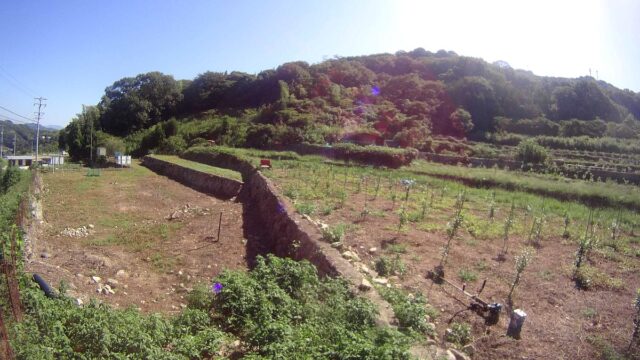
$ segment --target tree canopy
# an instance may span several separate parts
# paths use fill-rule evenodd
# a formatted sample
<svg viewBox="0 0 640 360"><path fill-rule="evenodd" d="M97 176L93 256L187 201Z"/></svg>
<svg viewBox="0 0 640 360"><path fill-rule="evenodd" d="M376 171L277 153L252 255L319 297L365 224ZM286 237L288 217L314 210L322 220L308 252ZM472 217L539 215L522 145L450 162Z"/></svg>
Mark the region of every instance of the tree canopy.
<svg viewBox="0 0 640 360"><path fill-rule="evenodd" d="M237 134L253 144L265 145L294 143L302 141L330 142L356 130L375 129L383 139L397 141L402 144L420 144L430 135L483 138L485 133L507 131L535 135L572 136L578 134L603 136L639 137L640 95L588 77L573 79L537 76L527 71L514 69L503 62L491 64L477 58L460 56L453 52L441 50L435 53L420 48L412 51L330 59L317 64L290 62L254 75L240 72L204 72L192 80L176 80L170 75L154 72L123 78L109 86L97 107L99 114L95 129L111 135L125 136L144 131L172 118L182 121L206 114L228 115L241 120L248 133ZM70 149L76 145L67 135L81 133L81 120L70 124L61 138Z"/></svg>

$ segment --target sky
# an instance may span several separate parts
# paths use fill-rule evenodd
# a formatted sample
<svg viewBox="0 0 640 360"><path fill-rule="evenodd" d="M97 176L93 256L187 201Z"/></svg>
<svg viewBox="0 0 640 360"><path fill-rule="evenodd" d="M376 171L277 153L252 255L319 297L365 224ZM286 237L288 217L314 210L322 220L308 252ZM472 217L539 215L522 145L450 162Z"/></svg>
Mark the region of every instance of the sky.
<svg viewBox="0 0 640 360"><path fill-rule="evenodd" d="M179 79L191 79L206 71L240 71L255 73L276 67L285 62L303 60L312 64L337 56L349 56L412 50L419 47L433 52L443 49L489 61L504 60L513 67L533 71L536 75L570 77L591 75L621 88L640 92L640 0L524 0L516 1L486 0L482 1L343 0L298 1L292 0L243 0L233 1L211 0L42 0L16 1L4 0L0 10L0 119L21 120L34 119L34 97L47 98L42 124L64 126L86 105L97 104L107 87L119 79L151 71L159 71Z"/></svg>

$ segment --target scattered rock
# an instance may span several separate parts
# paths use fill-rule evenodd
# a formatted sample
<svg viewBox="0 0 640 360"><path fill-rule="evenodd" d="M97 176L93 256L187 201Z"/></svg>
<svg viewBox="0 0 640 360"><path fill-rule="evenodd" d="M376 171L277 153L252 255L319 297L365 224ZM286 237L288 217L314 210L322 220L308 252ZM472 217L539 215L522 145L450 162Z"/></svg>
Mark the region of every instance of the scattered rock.
<svg viewBox="0 0 640 360"><path fill-rule="evenodd" d="M374 283L382 285L387 285L389 283L388 279L384 278L374 278L373 281Z"/></svg>
<svg viewBox="0 0 640 360"><path fill-rule="evenodd" d="M96 284L100 283L102 279L100 277L96 276L92 276L91 278Z"/></svg>
<svg viewBox="0 0 640 360"><path fill-rule="evenodd" d="M343 252L342 255L345 259L355 261L360 261L360 259L358 255L352 251L348 251L350 250Z"/></svg>
<svg viewBox="0 0 640 360"><path fill-rule="evenodd" d="M76 298L75 301L77 306L82 306L83 304L83 300L80 298Z"/></svg>
<svg viewBox="0 0 640 360"><path fill-rule="evenodd" d="M470 360L469 356L462 352L462 351L455 349L451 348L453 349L447 350L452 354L453 354L456 360Z"/></svg>
<svg viewBox="0 0 640 360"><path fill-rule="evenodd" d="M338 241L339 242L335 242L331 243L331 247L334 248L338 249L342 249L343 245L343 243Z"/></svg>
<svg viewBox="0 0 640 360"><path fill-rule="evenodd" d="M84 257L83 262L90 267L95 269L103 267L109 269L113 267L112 261L106 256L88 253L84 253Z"/></svg>
<svg viewBox="0 0 640 360"><path fill-rule="evenodd" d="M117 271L115 276L118 278L124 278L128 277L128 275L125 270L121 269Z"/></svg>
<svg viewBox="0 0 640 360"><path fill-rule="evenodd" d="M456 360L456 359L455 355L448 350L438 349L437 348L436 355L435 359L448 360Z"/></svg>
<svg viewBox="0 0 640 360"><path fill-rule="evenodd" d="M233 348L238 348L240 345L240 340L236 340L231 344Z"/></svg>
<svg viewBox="0 0 640 360"><path fill-rule="evenodd" d="M60 235L73 238L80 238L89 236L93 231L91 231L85 226L81 226L83 227L76 228L72 228L68 227L61 231Z"/></svg>
<svg viewBox="0 0 640 360"><path fill-rule="evenodd" d="M47 252L43 252L40 254L41 258L46 259L50 258L50 254Z"/></svg>
<svg viewBox="0 0 640 360"><path fill-rule="evenodd" d="M93 229L96 227L92 224L89 224L88 227L89 229Z"/></svg>
<svg viewBox="0 0 640 360"><path fill-rule="evenodd" d="M110 286L112 288L116 288L118 286L119 282L117 280L110 278L109 277L106 281L106 284Z"/></svg>
<svg viewBox="0 0 640 360"><path fill-rule="evenodd" d="M115 294L115 291L113 290L112 289L109 285L104 285L103 288L103 293L110 294Z"/></svg>
<svg viewBox="0 0 640 360"><path fill-rule="evenodd" d="M473 356L475 352L475 348L472 344L468 344L462 348L462 351L471 356Z"/></svg>
<svg viewBox="0 0 640 360"><path fill-rule="evenodd" d="M372 247L369 249L369 253L374 254L378 251L377 247Z"/></svg>
<svg viewBox="0 0 640 360"><path fill-rule="evenodd" d="M365 278L363 278L360 285L359 284L359 289L362 291L367 291L371 290L372 286L372 284Z"/></svg>
<svg viewBox="0 0 640 360"><path fill-rule="evenodd" d="M360 269L361 272L366 274L369 275L375 275L370 268L366 265L362 263L359 263Z"/></svg>

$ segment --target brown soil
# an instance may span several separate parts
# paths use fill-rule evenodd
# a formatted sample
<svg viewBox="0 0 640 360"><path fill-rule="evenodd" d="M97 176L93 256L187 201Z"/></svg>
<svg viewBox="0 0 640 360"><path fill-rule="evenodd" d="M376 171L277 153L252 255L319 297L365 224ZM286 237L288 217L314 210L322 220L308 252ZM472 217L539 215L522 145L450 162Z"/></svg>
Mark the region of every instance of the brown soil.
<svg viewBox="0 0 640 360"><path fill-rule="evenodd" d="M68 294L85 302L94 299L120 307L132 306L147 312L179 312L186 302L186 292L198 283L211 284L211 278L226 269L247 269L242 204L232 201L224 201L200 193L135 164L128 170L102 171L100 177L87 177L84 171L67 172L43 175L44 190L43 194L44 222L40 224L34 243L34 250L26 271L39 274L55 287L63 280L68 286ZM115 294L98 293L98 286L91 276L99 276L103 285L109 279L116 279ZM89 236L71 237L60 234L66 228L80 228L84 226L89 230ZM222 211L221 235L218 242L218 219ZM124 275L117 275L119 270L124 270Z"/></svg>
<svg viewBox="0 0 640 360"><path fill-rule="evenodd" d="M441 314L436 321L438 340L443 342L449 322L466 322L472 325L476 359L590 359L599 357L599 350L590 345L586 338L593 337L603 339L621 353L625 350L632 332L634 311L632 303L636 289L640 287L640 279L637 274L639 260L631 258L631 270L624 270L619 263L608 260L596 253L590 255L590 263L610 276L622 280L623 288L616 290L605 289L579 290L571 279L571 272L576 246L559 237L545 237L533 261L526 270L514 296L514 308L523 309L528 315L520 341L505 336L509 318L509 307L504 306L499 324L489 327L485 326L483 318L465 308L471 303L461 292L447 285L436 285L425 275L439 263L446 235L443 231L421 231L410 225L408 230L397 233L398 217L392 209L392 202L385 199L369 200L367 208L384 215L369 215L365 221L361 221L364 198L362 194L351 194L344 207L326 216L314 215L329 224L346 223L355 225L355 229L347 233L344 243L358 253L363 262L373 269L375 259L382 255L396 256L387 250L390 244L404 244L407 252L398 254L407 266L407 273L400 278L392 277L393 283L410 291L421 291ZM446 278L457 284L463 285L457 274L461 268L471 269L479 278L467 285L467 291L474 293L486 277L488 281L481 297L485 300L504 304L514 275L514 257L523 246L523 239L517 238L511 240L511 250L504 261L496 260L502 246L502 239L475 240L463 228L453 243L446 268ZM426 219L425 223L434 222L443 223L450 219ZM368 251L373 247L378 248L374 254Z"/></svg>

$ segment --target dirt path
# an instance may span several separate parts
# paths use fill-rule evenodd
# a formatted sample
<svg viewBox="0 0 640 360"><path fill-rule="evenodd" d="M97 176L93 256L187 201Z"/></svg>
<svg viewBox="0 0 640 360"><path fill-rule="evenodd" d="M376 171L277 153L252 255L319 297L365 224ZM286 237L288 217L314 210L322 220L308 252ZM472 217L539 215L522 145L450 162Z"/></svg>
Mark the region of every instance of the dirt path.
<svg viewBox="0 0 640 360"><path fill-rule="evenodd" d="M40 274L56 288L62 280L67 284L68 294L85 302L94 299L120 307L133 306L145 311L178 312L186 302L186 292L198 283L210 284L211 278L225 269L246 269L246 242L244 238L242 204L231 201L223 201L192 190L136 164L130 170L102 171L99 177L88 177L84 171L43 174L44 189L42 199L44 222L39 227L34 243L33 257L26 270ZM222 211L221 237L217 239L219 215ZM114 293L104 288L107 284Z"/></svg>

